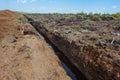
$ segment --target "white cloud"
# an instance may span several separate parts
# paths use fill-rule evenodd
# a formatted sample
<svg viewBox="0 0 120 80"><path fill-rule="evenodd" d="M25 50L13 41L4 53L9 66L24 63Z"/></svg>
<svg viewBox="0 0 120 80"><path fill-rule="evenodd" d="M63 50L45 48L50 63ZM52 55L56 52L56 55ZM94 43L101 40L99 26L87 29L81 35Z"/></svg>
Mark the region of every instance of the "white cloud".
<svg viewBox="0 0 120 80"><path fill-rule="evenodd" d="M30 3L35 2L38 0L17 0L18 3L22 3L25 4L23 3L32 2Z"/></svg>
<svg viewBox="0 0 120 80"><path fill-rule="evenodd" d="M29 2L36 2L38 0L32 0Z"/></svg>
<svg viewBox="0 0 120 80"><path fill-rule="evenodd" d="M35 8L32 8L32 10L35 10Z"/></svg>
<svg viewBox="0 0 120 80"><path fill-rule="evenodd" d="M103 8L104 11L106 8Z"/></svg>
<svg viewBox="0 0 120 80"><path fill-rule="evenodd" d="M39 10L42 11L48 9L45 7L40 7Z"/></svg>
<svg viewBox="0 0 120 80"><path fill-rule="evenodd" d="M113 8L111 9L116 9L118 7L115 5L111 7Z"/></svg>
<svg viewBox="0 0 120 80"><path fill-rule="evenodd" d="M28 1L26 0L17 0L18 3L26 3Z"/></svg>
<svg viewBox="0 0 120 80"><path fill-rule="evenodd" d="M56 3L58 1L56 0L49 0L49 3ZM46 1L47 1L48 0L46 0Z"/></svg>
<svg viewBox="0 0 120 80"><path fill-rule="evenodd" d="M62 11L64 10L64 8L60 8L57 10Z"/></svg>

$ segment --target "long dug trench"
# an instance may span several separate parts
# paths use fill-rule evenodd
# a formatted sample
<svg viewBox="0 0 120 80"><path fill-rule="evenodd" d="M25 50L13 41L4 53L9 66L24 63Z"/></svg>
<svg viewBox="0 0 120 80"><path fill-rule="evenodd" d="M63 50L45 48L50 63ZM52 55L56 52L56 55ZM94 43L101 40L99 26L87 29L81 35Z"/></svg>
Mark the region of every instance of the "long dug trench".
<svg viewBox="0 0 120 80"><path fill-rule="evenodd" d="M77 67L65 56L63 52L58 49L49 39L50 38L46 38L48 37L46 36L41 32L33 25L34 28L38 31L39 35L43 37L47 43L50 48L52 48L55 54L56 55L57 55L61 62L62 66L66 72L71 78L73 80L87 80L87 79Z"/></svg>
<svg viewBox="0 0 120 80"><path fill-rule="evenodd" d="M42 36L45 40L49 47L54 51L55 55L57 55L61 62L61 64L64 69L68 75L69 76L70 76L72 80L89 80L84 76L86 75L82 75L84 74L71 62L67 57L67 56L64 55L63 51L59 50L59 48L54 45L55 44L51 42L48 37L43 34L34 24L33 26L34 21L31 22L30 20L30 22L32 25L36 30L39 34L39 36Z"/></svg>
<svg viewBox="0 0 120 80"><path fill-rule="evenodd" d="M69 60L64 54L64 53L57 48L49 39L36 28L36 29L40 34L41 35L43 36L48 44L48 46L49 46L53 49L55 53L59 58L63 67L69 76L74 80L87 80L85 76L84 76L80 70L79 72L79 68L78 70L74 65L75 64L72 64Z"/></svg>
<svg viewBox="0 0 120 80"><path fill-rule="evenodd" d="M69 35L61 31L63 28L63 26L60 30L58 25L58 27L54 27L49 25L49 22L41 21L39 19L37 14L37 17L28 15L28 17L27 17L30 22L34 27L46 40L46 41L51 48L53 48L54 51L61 61L62 64L64 68L68 74L74 80L93 80L120 80L120 71L119 62L116 62L116 60L118 61L120 60L116 57L119 55L116 55L112 58L109 57L106 53L104 49L100 49L96 46L91 44L92 43L87 43L87 42L80 39L78 40L77 36L70 34ZM54 22L50 24L54 24ZM68 67L67 69L65 68Z"/></svg>

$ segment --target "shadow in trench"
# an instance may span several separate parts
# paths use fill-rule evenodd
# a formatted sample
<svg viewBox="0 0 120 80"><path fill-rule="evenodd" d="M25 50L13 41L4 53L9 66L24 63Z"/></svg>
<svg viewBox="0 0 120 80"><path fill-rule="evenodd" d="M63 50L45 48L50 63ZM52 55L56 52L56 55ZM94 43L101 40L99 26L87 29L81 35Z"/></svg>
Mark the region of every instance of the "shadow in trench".
<svg viewBox="0 0 120 80"><path fill-rule="evenodd" d="M48 38L37 29L36 30L40 33L38 34L42 35L48 44L48 46L52 48L53 49L55 53L58 57L60 60L63 67L66 71L68 75L73 79L71 80L88 80L77 67L76 69L76 65L75 67L74 64L71 63L69 59L65 56L63 52L58 49Z"/></svg>

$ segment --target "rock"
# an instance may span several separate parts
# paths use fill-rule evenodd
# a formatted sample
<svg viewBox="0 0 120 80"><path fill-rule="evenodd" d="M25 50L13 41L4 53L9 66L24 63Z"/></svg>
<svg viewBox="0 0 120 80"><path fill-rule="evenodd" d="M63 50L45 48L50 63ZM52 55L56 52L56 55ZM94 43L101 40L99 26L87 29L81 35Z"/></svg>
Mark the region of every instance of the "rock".
<svg viewBox="0 0 120 80"><path fill-rule="evenodd" d="M68 34L72 32L71 30L65 30L65 33Z"/></svg>

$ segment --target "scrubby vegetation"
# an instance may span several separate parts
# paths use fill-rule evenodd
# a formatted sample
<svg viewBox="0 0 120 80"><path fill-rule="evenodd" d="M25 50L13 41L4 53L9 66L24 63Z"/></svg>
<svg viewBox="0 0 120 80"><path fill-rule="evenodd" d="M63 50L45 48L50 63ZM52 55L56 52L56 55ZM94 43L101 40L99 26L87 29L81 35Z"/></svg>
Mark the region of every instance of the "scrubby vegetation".
<svg viewBox="0 0 120 80"><path fill-rule="evenodd" d="M35 21L40 21L43 25L48 27L48 29L54 30L53 29L56 31L60 31L63 34L67 35L70 34L68 35L78 36L76 37L82 39L80 40L85 40L87 42L91 44L99 44L101 45L96 45L102 48L104 46L105 48L105 46L111 49L111 51L114 47L115 49L120 48L120 46L115 47L115 46L120 44L119 35L120 37L120 20L119 22L120 18L120 13L111 14L107 13L106 14L96 13L88 13L80 12L82 13L72 14L61 14L57 13L51 14L33 14L29 15L29 18ZM109 46L110 45L112 46Z"/></svg>
<svg viewBox="0 0 120 80"><path fill-rule="evenodd" d="M114 14L111 15L116 18L120 18L120 13L116 13Z"/></svg>
<svg viewBox="0 0 120 80"><path fill-rule="evenodd" d="M98 72L99 69L103 70L103 73L100 73L102 74L106 72L106 74L108 74L107 76L110 74L104 69L109 70L110 68L115 69L114 62L120 55L120 20L119 16L115 16L119 14L96 14L92 13L86 14L88 13L80 12L82 13L74 14L57 14L59 13L51 14L42 14L26 15L34 22L30 23L37 28L36 29L46 36L49 39L57 46L67 54L73 57L71 57L67 56L72 60L73 59L75 59L75 63L76 61L79 66L84 65L85 71L85 73L87 68L89 73L89 69L90 71L90 75L92 71L95 70L95 74L92 75L95 76L96 72ZM85 61L86 62L85 66L83 62L83 64L81 64L81 60ZM117 65L119 65L120 63L119 58L117 61ZM111 72L112 75L114 73L116 76L116 71L115 74L113 69ZM91 68L91 64L88 64L89 62L92 63L93 67L94 68ZM103 79L100 77L101 80L105 80L110 77L105 77L107 78ZM98 65L102 65L100 66L97 66L95 65L98 60ZM88 65L90 65L90 70L89 68L88 70ZM107 61L109 60L113 62L113 63ZM118 70L119 73L119 71L118 66L116 70ZM94 79L98 80L96 76ZM99 77L101 75L99 74L98 74ZM106 75L102 75L102 76L106 76ZM100 63L104 62L103 63L103 64ZM98 67L98 69L94 69L97 68ZM113 78L112 76L111 80Z"/></svg>
<svg viewBox="0 0 120 80"><path fill-rule="evenodd" d="M75 16L75 15L78 16L91 17L91 18L94 17L98 18L101 17L109 17L120 18L120 12L111 14L107 13L95 13L89 12L91 13L79 12L81 13L71 14L73 13L67 14L55 13L51 14L50 12L50 15L56 15L57 17L64 16L68 17Z"/></svg>
<svg viewBox="0 0 120 80"><path fill-rule="evenodd" d="M20 30L21 34L24 34L24 25L27 21L28 20L23 17L23 16L19 16L21 17L18 17L18 21L20 24Z"/></svg>

